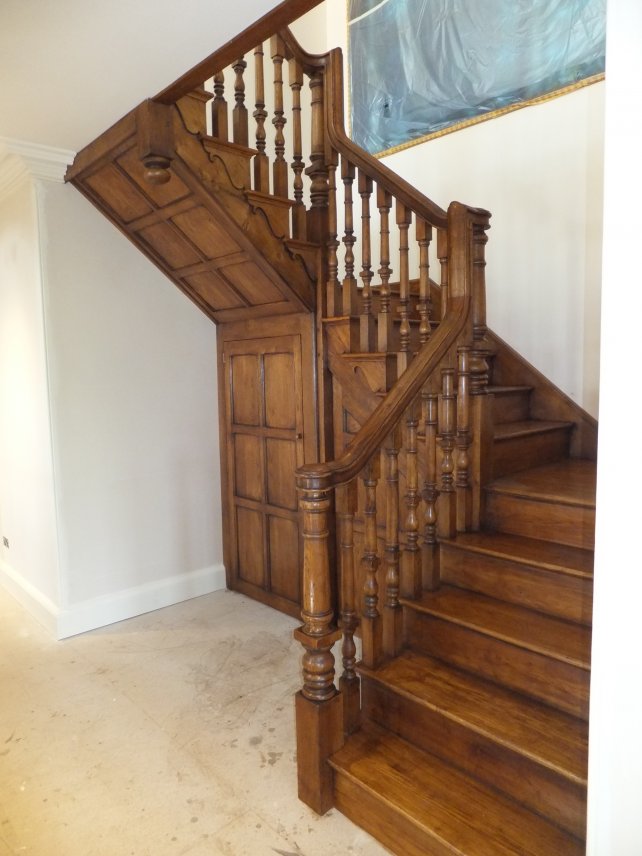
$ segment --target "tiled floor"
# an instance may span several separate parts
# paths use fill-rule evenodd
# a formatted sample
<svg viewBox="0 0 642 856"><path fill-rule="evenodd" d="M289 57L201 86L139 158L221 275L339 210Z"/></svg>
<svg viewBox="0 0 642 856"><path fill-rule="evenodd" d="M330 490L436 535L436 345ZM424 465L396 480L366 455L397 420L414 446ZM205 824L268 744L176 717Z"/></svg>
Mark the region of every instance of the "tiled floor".
<svg viewBox="0 0 642 856"><path fill-rule="evenodd" d="M299 648L292 640L293 620L235 593L220 592L57 643L7 594L0 590L0 856L275 856L376 856L389 852L334 810L321 819L296 799L293 695L298 685Z"/></svg>

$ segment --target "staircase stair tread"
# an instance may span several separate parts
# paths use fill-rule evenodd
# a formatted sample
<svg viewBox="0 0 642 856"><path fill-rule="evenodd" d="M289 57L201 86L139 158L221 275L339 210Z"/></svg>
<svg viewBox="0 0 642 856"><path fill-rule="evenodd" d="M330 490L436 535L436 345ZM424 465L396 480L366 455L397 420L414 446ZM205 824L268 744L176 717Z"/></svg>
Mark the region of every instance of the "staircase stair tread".
<svg viewBox="0 0 642 856"><path fill-rule="evenodd" d="M552 542L499 532L478 532L460 533L453 542L442 542L456 548L463 547L468 551L523 563L547 570L559 572L574 576L593 579L594 554L592 550L569 546Z"/></svg>
<svg viewBox="0 0 642 856"><path fill-rule="evenodd" d="M494 437L495 440L503 440L512 439L564 429L569 429L573 427L573 423L561 421L535 420L530 419L516 422L501 423L495 426Z"/></svg>
<svg viewBox="0 0 642 856"><path fill-rule="evenodd" d="M434 616L571 665L588 670L590 665L590 649L591 633L590 628L469 591L444 584L436 592L424 592L419 600L402 600L404 605L418 612Z"/></svg>
<svg viewBox="0 0 642 856"><path fill-rule="evenodd" d="M397 812L421 834L438 841L440 853L450 852L455 856L516 856L541 856L545 854L581 854L585 850L580 841L537 815L430 754L418 749L385 729L370 725L350 737L344 746L329 761L336 772L352 780L387 806L394 806ZM415 846L413 853L422 852Z"/></svg>
<svg viewBox="0 0 642 856"><path fill-rule="evenodd" d="M470 674L427 655L407 651L375 671L359 666L360 673L369 679L390 686L396 693L411 699L499 743L581 785L586 785L587 723L570 715Z"/></svg>
<svg viewBox="0 0 642 856"><path fill-rule="evenodd" d="M526 470L494 480L487 488L491 491L534 500L581 506L595 509L596 471L595 461L569 458L554 463Z"/></svg>

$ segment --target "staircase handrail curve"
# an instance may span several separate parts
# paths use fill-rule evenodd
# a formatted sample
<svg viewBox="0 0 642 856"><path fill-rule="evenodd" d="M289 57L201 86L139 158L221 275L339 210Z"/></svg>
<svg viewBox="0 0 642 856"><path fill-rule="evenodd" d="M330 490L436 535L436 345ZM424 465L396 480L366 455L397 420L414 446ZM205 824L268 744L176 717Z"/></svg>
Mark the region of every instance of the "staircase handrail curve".
<svg viewBox="0 0 642 856"><path fill-rule="evenodd" d="M343 67L342 52L340 48L335 48L324 54L307 54L287 27L279 33L284 42L289 58L296 59L307 73L323 70L327 89L325 96L325 120L326 131L330 142L334 148L354 165L425 221L434 227L445 229L447 225L447 212L442 208L351 140L346 133L344 125L343 92Z"/></svg>
<svg viewBox="0 0 642 856"><path fill-rule="evenodd" d="M386 396L353 438L341 456L333 461L301 466L296 471L297 487L307 489L316 487L335 488L349 482L359 474L398 423L407 409L416 398L429 377L437 368L464 329L472 304L471 295L469 291L464 297L451 299L445 316L431 338L392 387Z"/></svg>

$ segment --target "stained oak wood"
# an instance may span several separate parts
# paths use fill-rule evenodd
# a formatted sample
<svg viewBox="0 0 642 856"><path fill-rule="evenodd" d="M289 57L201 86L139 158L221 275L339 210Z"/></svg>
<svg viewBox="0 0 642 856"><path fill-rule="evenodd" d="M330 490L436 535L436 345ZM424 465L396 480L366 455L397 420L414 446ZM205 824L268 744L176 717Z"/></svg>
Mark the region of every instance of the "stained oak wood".
<svg viewBox="0 0 642 856"><path fill-rule="evenodd" d="M415 650L440 659L548 703L575 716L586 718L588 714L590 647L590 633L587 628L480 595L445 586L435 593L424 593L419 601L403 601L406 608L406 641Z"/></svg>
<svg viewBox="0 0 642 856"><path fill-rule="evenodd" d="M298 615L300 609L302 552L294 471L305 461L313 461L316 456L316 416L314 399L305 392L314 388L311 320L304 316L286 316L272 323L256 321L251 324L222 325L219 337L219 364L221 411L221 445L223 470L225 559L229 586L293 615Z"/></svg>
<svg viewBox="0 0 642 856"><path fill-rule="evenodd" d="M556 463L507 476L490 483L485 492L484 519L487 527L507 533L546 540L592 550L594 542L595 524L595 483L596 473L594 461L579 459L569 459Z"/></svg>
<svg viewBox="0 0 642 856"><path fill-rule="evenodd" d="M585 722L431 658L407 651L377 671L360 667L364 716L415 745L440 757L552 820L579 837L584 834L588 729Z"/></svg>
<svg viewBox="0 0 642 856"><path fill-rule="evenodd" d="M556 462L568 456L572 424L539 420L523 420L516 422L504 422L496 426L494 434L492 471L495 478L544 464Z"/></svg>
<svg viewBox="0 0 642 856"><path fill-rule="evenodd" d="M583 854L584 847L579 840L479 782L473 780L439 759L376 727L372 727L352 736L341 750L332 757L331 763L335 771L335 798L337 807L357 823L367 822L376 837L400 856L451 856L455 854L474 854L478 856L541 856L545 854Z"/></svg>
<svg viewBox="0 0 642 856"><path fill-rule="evenodd" d="M461 533L455 540L441 542L440 578L447 583L559 617L584 624L590 624L592 615L592 581L593 555L590 551L544 541L499 533Z"/></svg>

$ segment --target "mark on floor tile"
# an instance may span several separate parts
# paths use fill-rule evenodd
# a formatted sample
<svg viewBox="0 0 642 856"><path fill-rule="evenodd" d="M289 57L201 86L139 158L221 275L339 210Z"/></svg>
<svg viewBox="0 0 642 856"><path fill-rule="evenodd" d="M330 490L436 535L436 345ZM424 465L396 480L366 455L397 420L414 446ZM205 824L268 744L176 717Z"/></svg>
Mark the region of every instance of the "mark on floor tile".
<svg viewBox="0 0 642 856"><path fill-rule="evenodd" d="M268 764L273 767L282 756L284 752L268 752Z"/></svg>
<svg viewBox="0 0 642 856"><path fill-rule="evenodd" d="M255 736L251 737L249 741L250 745L255 746L259 745L262 741L262 736L258 735L260 736Z"/></svg>

